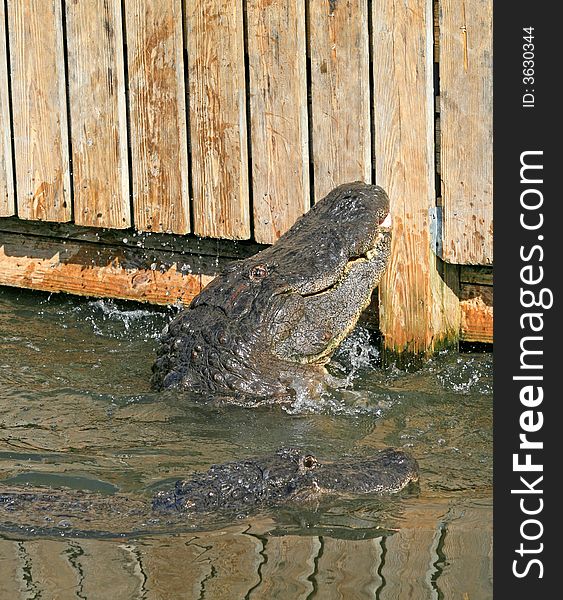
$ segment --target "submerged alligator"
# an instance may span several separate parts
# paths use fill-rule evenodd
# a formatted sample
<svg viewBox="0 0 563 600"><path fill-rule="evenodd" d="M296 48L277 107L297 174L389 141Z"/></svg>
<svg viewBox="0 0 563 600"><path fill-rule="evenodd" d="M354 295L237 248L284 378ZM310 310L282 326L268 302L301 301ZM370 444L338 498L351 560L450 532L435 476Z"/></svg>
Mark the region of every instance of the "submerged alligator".
<svg viewBox="0 0 563 600"><path fill-rule="evenodd" d="M224 398L246 405L291 401L300 382L324 382L327 376L324 366L342 341L353 329L386 268L390 252L391 235L388 197L380 187L359 182L340 185L311 208L272 246L247 259L230 263L165 329L153 368L152 385L157 390L174 387Z"/></svg>
<svg viewBox="0 0 563 600"><path fill-rule="evenodd" d="M328 495L390 494L397 493L418 480L418 465L414 459L400 450L386 449L367 457L359 457L333 462L324 462L293 448L284 448L271 455L212 466L208 471L194 474L190 479L177 482L172 490L158 492L153 498L151 510L146 502L119 494L109 496L72 490L40 490L36 488L25 488L0 490L0 529L20 526L45 528L70 527L81 530L101 530L117 519L121 528L138 529L141 523L154 525L177 515L183 518L196 517L223 512L231 514L246 514L265 506L274 506L296 501L306 502Z"/></svg>

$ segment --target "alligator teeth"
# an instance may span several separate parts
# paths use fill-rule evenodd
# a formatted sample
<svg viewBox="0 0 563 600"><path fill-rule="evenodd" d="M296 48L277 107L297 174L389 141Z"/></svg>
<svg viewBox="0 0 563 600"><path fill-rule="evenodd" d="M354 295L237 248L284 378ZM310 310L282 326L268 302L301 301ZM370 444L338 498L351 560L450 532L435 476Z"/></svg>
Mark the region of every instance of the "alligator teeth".
<svg viewBox="0 0 563 600"><path fill-rule="evenodd" d="M391 213L388 213L384 220L380 223L380 228L387 229L391 229L392 225Z"/></svg>

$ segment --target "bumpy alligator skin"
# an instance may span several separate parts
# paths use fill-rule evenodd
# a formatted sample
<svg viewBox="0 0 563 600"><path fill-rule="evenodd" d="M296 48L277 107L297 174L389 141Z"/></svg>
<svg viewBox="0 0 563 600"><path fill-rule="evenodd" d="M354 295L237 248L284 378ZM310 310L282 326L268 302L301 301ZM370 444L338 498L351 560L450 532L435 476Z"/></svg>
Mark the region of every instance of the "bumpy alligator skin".
<svg viewBox="0 0 563 600"><path fill-rule="evenodd" d="M365 308L387 265L391 239L388 197L379 186L355 182L337 187L296 222L274 245L247 259L233 262L204 289L165 329L153 369L152 384L155 389L175 387L222 397L253 399L247 403L292 401L297 381L322 380L326 373L324 367L338 346L353 328Z"/></svg>

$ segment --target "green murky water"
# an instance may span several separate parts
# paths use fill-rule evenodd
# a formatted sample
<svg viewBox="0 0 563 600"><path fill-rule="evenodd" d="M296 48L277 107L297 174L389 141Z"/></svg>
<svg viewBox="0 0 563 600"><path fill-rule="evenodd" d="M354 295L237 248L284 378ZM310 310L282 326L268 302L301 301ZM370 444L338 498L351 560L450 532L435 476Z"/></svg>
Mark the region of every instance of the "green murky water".
<svg viewBox="0 0 563 600"><path fill-rule="evenodd" d="M150 392L148 382L158 335L175 311L0 288L0 490L25 485L67 487L110 495L120 491L146 503L158 487L216 463L263 454L291 444L329 459L391 445L407 449L418 459L421 471L420 489L391 499L366 498L333 500L315 505L285 507L234 520L220 517L213 521L159 525L149 521L134 524L114 518L88 525L73 516L53 522L26 524L26 514L0 518L0 598L34 598L467 598L473 600L492 597L492 355L442 353L416 374L374 367L376 354L365 331L357 331L336 358L353 375L351 387L315 402L302 397L292 409L220 406L184 395Z"/></svg>

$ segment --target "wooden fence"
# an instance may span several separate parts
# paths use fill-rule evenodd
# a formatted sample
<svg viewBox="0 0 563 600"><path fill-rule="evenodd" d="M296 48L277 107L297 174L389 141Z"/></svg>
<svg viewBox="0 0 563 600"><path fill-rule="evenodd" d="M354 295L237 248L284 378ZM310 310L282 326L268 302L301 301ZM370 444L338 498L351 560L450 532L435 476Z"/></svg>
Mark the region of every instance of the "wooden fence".
<svg viewBox="0 0 563 600"><path fill-rule="evenodd" d="M459 336L463 281L459 265L492 265L492 0L292 0L284 3L261 0L0 0L0 218L0 231L19 233L14 220L70 223L78 227L114 229L272 243L314 202L340 183L354 180L375 181L390 194L394 222L393 258L381 291L381 326L390 349L418 352ZM0 283L22 285L23 278L0 276Z"/></svg>

